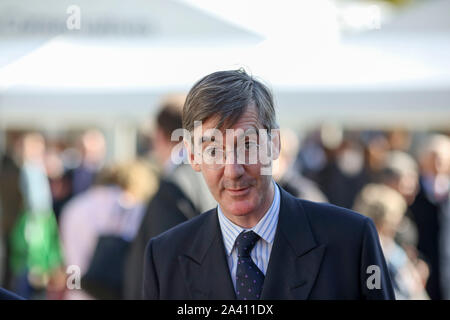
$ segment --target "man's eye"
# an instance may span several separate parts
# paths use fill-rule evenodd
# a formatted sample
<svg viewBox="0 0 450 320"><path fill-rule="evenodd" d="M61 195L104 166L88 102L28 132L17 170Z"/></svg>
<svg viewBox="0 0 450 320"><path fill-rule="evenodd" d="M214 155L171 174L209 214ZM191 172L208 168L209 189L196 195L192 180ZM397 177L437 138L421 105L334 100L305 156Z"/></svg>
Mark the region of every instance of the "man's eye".
<svg viewBox="0 0 450 320"><path fill-rule="evenodd" d="M216 156L217 152L216 148L217 149L218 148L213 147L212 148L208 148L207 150L207 154L212 157Z"/></svg>

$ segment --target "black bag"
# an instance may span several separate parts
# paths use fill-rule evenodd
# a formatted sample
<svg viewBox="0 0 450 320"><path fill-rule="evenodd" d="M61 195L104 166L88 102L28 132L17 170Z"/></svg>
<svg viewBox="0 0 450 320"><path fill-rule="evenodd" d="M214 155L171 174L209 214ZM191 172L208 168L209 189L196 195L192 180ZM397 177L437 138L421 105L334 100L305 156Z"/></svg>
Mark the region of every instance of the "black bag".
<svg viewBox="0 0 450 320"><path fill-rule="evenodd" d="M81 280L81 288L97 299L102 299L113 300L122 299L123 295L124 264L130 244L130 242L117 235L105 235L99 237L95 251L88 270Z"/></svg>

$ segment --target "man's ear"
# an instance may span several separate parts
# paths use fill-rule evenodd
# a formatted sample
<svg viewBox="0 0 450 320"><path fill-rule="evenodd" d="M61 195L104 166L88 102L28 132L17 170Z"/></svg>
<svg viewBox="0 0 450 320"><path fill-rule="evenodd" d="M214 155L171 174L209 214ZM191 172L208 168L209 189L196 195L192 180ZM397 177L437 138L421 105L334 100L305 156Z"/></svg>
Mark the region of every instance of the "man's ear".
<svg viewBox="0 0 450 320"><path fill-rule="evenodd" d="M278 159L280 154L281 148L281 142L280 133L280 129L272 129L271 132L271 137L272 155L272 159L273 161Z"/></svg>
<svg viewBox="0 0 450 320"><path fill-rule="evenodd" d="M194 171L200 172L201 170L201 166L196 159L194 152L196 151L191 141L186 141L188 140L184 139L184 143L187 153L187 157L190 164Z"/></svg>

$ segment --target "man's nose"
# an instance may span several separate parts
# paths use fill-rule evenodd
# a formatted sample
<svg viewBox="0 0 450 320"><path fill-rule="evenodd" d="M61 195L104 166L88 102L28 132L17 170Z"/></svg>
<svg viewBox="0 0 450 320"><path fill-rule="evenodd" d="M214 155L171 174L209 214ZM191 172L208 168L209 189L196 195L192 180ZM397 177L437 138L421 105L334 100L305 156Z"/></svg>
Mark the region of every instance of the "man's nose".
<svg viewBox="0 0 450 320"><path fill-rule="evenodd" d="M245 170L243 165L238 163L236 162L238 161L234 161L231 163L226 163L224 166L224 176L231 179L236 179L240 177L244 174Z"/></svg>

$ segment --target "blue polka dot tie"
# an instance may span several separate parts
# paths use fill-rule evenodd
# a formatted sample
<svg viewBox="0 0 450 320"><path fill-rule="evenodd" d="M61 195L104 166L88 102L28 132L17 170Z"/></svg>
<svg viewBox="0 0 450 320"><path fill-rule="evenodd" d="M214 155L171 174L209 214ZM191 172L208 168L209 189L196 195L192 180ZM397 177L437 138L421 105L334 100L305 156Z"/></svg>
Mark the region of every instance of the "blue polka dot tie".
<svg viewBox="0 0 450 320"><path fill-rule="evenodd" d="M237 299L242 300L255 300L260 298L264 280L264 275L251 258L250 253L253 248L260 237L252 231L242 232L237 238L235 243L238 254L238 258L236 274L236 289Z"/></svg>

